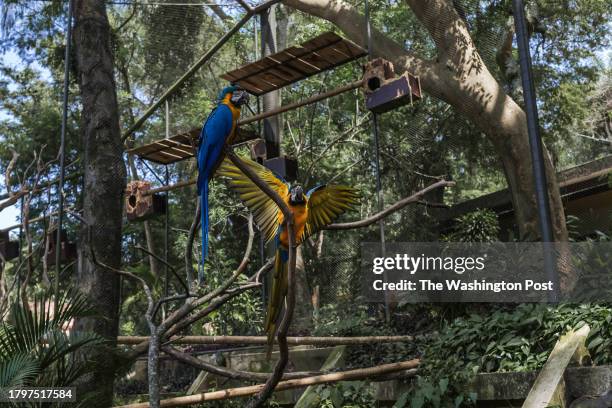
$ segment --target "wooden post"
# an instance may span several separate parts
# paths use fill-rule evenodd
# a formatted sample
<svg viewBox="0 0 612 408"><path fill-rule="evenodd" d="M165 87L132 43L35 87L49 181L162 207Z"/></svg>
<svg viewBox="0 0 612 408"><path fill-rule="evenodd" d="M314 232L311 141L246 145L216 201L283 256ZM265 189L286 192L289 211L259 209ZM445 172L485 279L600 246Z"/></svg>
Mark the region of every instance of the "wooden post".
<svg viewBox="0 0 612 408"><path fill-rule="evenodd" d="M317 408L321 402L317 392L320 387L309 386L303 393L293 408ZM346 349L346 345L338 346L334 348L322 366L320 371L328 371L338 366L344 356Z"/></svg>
<svg viewBox="0 0 612 408"><path fill-rule="evenodd" d="M410 342L415 338L411 336L363 336L361 337L287 337L287 343L294 346L301 345L329 346L342 345L350 345L380 343L387 343ZM248 345L267 345L267 337L263 336L174 336L168 341L174 345L215 344ZM140 344L144 341L148 340L148 336L117 336L117 344L128 345L136 345Z"/></svg>
<svg viewBox="0 0 612 408"><path fill-rule="evenodd" d="M550 354L548 359L536 379L529 393L522 406L524 408L543 408L554 405L563 408L566 406L565 395L565 384L563 378L566 368L573 359L578 358L580 359L586 350L585 345L585 341L590 330L589 326L585 324L582 328L575 332L572 331L561 337Z"/></svg>

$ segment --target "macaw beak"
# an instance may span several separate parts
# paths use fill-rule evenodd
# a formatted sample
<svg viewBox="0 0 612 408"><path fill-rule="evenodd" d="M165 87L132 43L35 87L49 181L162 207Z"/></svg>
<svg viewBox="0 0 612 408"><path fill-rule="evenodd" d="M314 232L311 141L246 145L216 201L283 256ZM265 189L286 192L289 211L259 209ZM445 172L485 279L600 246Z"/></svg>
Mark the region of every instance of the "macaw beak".
<svg viewBox="0 0 612 408"><path fill-rule="evenodd" d="M239 89L233 92L231 97L230 100L232 104L238 107L239 107L248 103L249 98L249 94L244 90Z"/></svg>
<svg viewBox="0 0 612 408"><path fill-rule="evenodd" d="M303 188L300 186L295 186L291 191L290 197L290 201L294 203L300 203L304 202L304 197Z"/></svg>

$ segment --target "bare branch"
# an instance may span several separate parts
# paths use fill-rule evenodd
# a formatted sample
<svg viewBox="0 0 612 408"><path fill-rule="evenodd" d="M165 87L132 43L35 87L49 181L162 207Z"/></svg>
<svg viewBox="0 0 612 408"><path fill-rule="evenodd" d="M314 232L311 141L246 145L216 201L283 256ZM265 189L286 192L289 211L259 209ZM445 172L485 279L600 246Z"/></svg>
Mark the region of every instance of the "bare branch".
<svg viewBox="0 0 612 408"><path fill-rule="evenodd" d="M380 212L373 215L365 219L358 221L343 223L331 224L323 228L325 229L330 230L343 230L367 227L412 203L418 203L424 195L431 191L442 187L453 186L455 183L451 181L441 180L436 182L408 197L404 198Z"/></svg>
<svg viewBox="0 0 612 408"><path fill-rule="evenodd" d="M270 396L281 379L288 360L288 347L286 339L288 330L291 323L295 304L294 282L294 278L296 262L296 248L294 232L294 221L292 212L284 201L275 191L256 175L256 173L239 159L232 150L226 148L226 154L236 167L241 171L276 204L283 214L283 224L287 230L288 240L288 252L287 293L285 297L285 310L277 334L280 356L274 369L272 374L265 384L261 391L253 400L249 402L248 407L253 408L261 407Z"/></svg>
<svg viewBox="0 0 612 408"><path fill-rule="evenodd" d="M185 291L185 296L189 297L190 293L189 289L182 280L178 274L175 268L165 260L155 254L151 252L147 249L139 245L136 245L135 248L144 252L158 261L162 263L169 268L172 273L177 279Z"/></svg>
<svg viewBox="0 0 612 408"><path fill-rule="evenodd" d="M160 330L165 332L169 327L173 325L192 311L197 307L207 303L227 290L245 270L248 264L254 238L254 232L252 224L252 216L249 219L249 236L245 253L241 262L230 278L217 288L208 294L192 302L188 302L169 316L165 321L160 324ZM188 243L186 258L186 267L191 269L191 263L189 254L191 251ZM191 237L191 231L194 231L197 227L197 225L194 229L195 221L190 232L190 239ZM198 217L199 211L196 211L196 217Z"/></svg>
<svg viewBox="0 0 612 408"><path fill-rule="evenodd" d="M181 317L177 319L175 323L168 329L164 331L163 336L168 338L176 334L185 328L223 306L227 302L245 291L251 289L261 286L260 283L253 282L241 286L232 290L226 290L223 294L213 298L205 308L191 315L188 315L195 309L194 302L185 303L179 310ZM149 340L144 340L133 348L129 355L130 358L135 358L147 351L149 344ZM163 322L165 323L171 318L169 317Z"/></svg>
<svg viewBox="0 0 612 408"><path fill-rule="evenodd" d="M261 283L248 283L232 290L228 290L223 294L213 299L205 308L185 317L178 322L164 333L166 337L172 336L188 326L205 317L222 306L233 298L248 290L261 286Z"/></svg>
<svg viewBox="0 0 612 408"><path fill-rule="evenodd" d="M233 379L249 381L255 382L260 381L265 381L270 377L271 373L265 373L242 371L216 365L212 364L190 355L182 352L175 348L171 347L162 347L162 351L171 356L177 360L196 368L217 375ZM322 374L321 372L292 372L283 374L283 379L287 380L307 377Z"/></svg>

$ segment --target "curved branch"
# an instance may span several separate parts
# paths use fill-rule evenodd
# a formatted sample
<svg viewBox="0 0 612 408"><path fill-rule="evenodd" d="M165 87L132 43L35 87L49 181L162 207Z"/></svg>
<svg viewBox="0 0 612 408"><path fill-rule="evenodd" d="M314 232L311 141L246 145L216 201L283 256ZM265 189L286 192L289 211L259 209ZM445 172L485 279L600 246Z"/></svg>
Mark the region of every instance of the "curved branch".
<svg viewBox="0 0 612 408"><path fill-rule="evenodd" d="M294 238L294 220L292 212L282 198L274 191L262 180L258 177L252 169L244 164L235 154L232 150L226 148L226 154L236 167L241 171L276 204L283 214L284 219L283 223L287 229L288 241L288 250L289 254L287 278L287 293L285 299L285 311L277 333L280 356L274 369L272 374L256 397L246 405L250 408L256 408L261 407L264 403L272 394L282 377L286 366L288 362L288 356L287 333L292 320L295 303L294 282L294 278L296 262L296 248Z"/></svg>
<svg viewBox="0 0 612 408"><path fill-rule="evenodd" d="M343 230L367 227L386 217L412 203L419 203L424 195L431 191L443 187L452 186L456 184L453 181L441 180L436 182L408 197L404 198L380 212L362 220L344 223L331 224L323 228L327 230Z"/></svg>
<svg viewBox="0 0 612 408"><path fill-rule="evenodd" d="M162 347L162 351L179 361L201 370L232 379L256 382L261 381L265 381L270 377L270 373L264 373L235 370L227 367L222 367L212 364L171 347ZM322 372L290 372L283 375L284 380L303 378L323 374Z"/></svg>
<svg viewBox="0 0 612 408"><path fill-rule="evenodd" d="M242 273L242 269L247 265L243 262L229 280L221 286L225 288L219 293L211 298L211 293L195 301L188 301L170 315L166 319L160 326L164 325L164 336L169 337L188 325L218 309L227 301L246 290L260 286L262 284L257 280L249 279L249 283L230 290L231 283ZM147 351L149 344L148 340L146 340L135 346L129 354L129 358L135 358ZM272 266L273 263L271 259L259 269L254 276L258 277ZM211 303L204 309L191 316L187 316L196 309L196 307L209 302Z"/></svg>
<svg viewBox="0 0 612 408"><path fill-rule="evenodd" d="M173 266L165 260L140 245L136 245L134 248L140 250L145 253L162 263L169 268L172 273L177 279L185 291L185 296L189 297L190 293L189 289L182 280Z"/></svg>
<svg viewBox="0 0 612 408"><path fill-rule="evenodd" d="M167 330L164 334L165 337L169 337L177 333L182 329L209 315L209 314L218 309L231 299L250 289L261 286L261 283L248 283L232 290L229 290L225 293L212 300L208 306L203 309L198 311L191 315L185 317Z"/></svg>

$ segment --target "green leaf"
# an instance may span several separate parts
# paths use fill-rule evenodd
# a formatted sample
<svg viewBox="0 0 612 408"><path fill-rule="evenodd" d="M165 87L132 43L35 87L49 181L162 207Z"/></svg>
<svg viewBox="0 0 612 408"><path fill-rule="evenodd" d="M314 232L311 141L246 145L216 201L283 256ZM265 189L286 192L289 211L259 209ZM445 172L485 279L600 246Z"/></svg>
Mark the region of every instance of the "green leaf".
<svg viewBox="0 0 612 408"><path fill-rule="evenodd" d="M410 407L413 408L419 408L423 407L424 403L424 397L421 393L417 393L417 394L411 401Z"/></svg>
<svg viewBox="0 0 612 408"><path fill-rule="evenodd" d="M445 393L448 387L449 380L446 378L442 378L444 379L440 379L439 383L440 393L443 394Z"/></svg>
<svg viewBox="0 0 612 408"><path fill-rule="evenodd" d="M409 397L409 392L404 392L404 393L400 395L400 396L392 407L393 408L403 408L405 407Z"/></svg>

